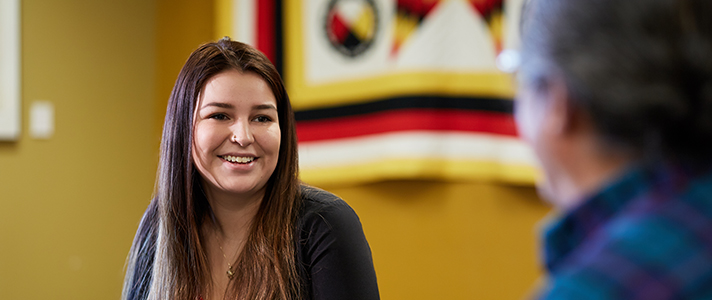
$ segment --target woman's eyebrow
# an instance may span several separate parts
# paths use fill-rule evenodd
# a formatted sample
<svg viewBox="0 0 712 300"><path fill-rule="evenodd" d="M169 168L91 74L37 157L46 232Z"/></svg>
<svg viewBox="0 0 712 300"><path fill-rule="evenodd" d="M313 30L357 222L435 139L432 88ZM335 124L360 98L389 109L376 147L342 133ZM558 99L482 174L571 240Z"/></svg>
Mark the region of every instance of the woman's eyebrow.
<svg viewBox="0 0 712 300"><path fill-rule="evenodd" d="M204 108L213 106L214 107L225 108L227 109L234 108L234 106L232 104L219 102L211 102L204 105L203 105L201 109Z"/></svg>
<svg viewBox="0 0 712 300"><path fill-rule="evenodd" d="M211 102L202 106L201 109L203 108L212 107L218 107L220 108L231 109L235 107L231 104L229 103L215 102ZM265 110L272 109L277 110L277 109L274 105L270 104L261 104L253 106L253 110Z"/></svg>
<svg viewBox="0 0 712 300"><path fill-rule="evenodd" d="M257 105L253 106L253 110L265 110L272 109L277 110L277 109L274 105L270 104L259 104L261 105Z"/></svg>

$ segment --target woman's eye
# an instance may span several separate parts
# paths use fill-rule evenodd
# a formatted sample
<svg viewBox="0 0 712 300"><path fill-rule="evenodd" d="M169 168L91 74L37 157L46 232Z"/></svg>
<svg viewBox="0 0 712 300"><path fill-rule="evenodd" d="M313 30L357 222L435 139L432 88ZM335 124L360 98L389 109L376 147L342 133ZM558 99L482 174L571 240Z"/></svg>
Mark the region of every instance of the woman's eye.
<svg viewBox="0 0 712 300"><path fill-rule="evenodd" d="M265 116L257 116L254 120L261 123L268 122L272 121L273 120L269 117Z"/></svg>
<svg viewBox="0 0 712 300"><path fill-rule="evenodd" d="M208 117L208 118L212 119L221 120L226 120L228 119L227 115L220 113L216 114L213 114Z"/></svg>

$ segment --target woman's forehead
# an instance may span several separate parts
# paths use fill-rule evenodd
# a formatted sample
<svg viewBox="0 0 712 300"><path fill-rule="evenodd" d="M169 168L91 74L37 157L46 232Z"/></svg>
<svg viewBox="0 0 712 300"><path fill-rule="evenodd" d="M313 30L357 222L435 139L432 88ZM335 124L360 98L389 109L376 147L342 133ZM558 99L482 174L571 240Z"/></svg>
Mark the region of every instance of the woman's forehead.
<svg viewBox="0 0 712 300"><path fill-rule="evenodd" d="M208 106L216 106L226 108L240 106L259 106L263 109L266 104L277 108L278 103L270 85L263 77L254 72L242 71L230 69L218 73L210 77L206 82L196 98L195 105L195 110Z"/></svg>

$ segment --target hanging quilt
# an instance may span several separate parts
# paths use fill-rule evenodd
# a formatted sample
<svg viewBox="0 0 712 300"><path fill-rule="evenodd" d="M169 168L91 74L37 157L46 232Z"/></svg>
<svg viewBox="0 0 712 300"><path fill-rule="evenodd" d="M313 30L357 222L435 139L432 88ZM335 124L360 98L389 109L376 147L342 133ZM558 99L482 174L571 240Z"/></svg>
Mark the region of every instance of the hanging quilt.
<svg viewBox="0 0 712 300"><path fill-rule="evenodd" d="M403 179L425 179L465 181L480 180L520 184L532 184L536 175L535 161L531 152L518 138L512 116L514 85L511 75L501 71L496 60L503 50L517 47L519 14L523 0L333 0L285 1L265 0L227 0L218 5L219 11L230 11L229 17L219 19L218 32L256 46L273 60L283 76L296 114L301 176L304 181L313 184L344 184Z"/></svg>

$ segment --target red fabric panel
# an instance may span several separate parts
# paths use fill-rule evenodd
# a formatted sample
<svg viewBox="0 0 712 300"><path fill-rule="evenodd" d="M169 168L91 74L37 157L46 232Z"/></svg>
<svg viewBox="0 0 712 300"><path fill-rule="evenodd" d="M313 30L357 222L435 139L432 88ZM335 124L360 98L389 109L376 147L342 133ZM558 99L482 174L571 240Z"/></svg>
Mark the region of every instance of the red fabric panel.
<svg viewBox="0 0 712 300"><path fill-rule="evenodd" d="M265 54L274 65L275 61L275 8L275 0L256 0L257 14L256 46L256 48Z"/></svg>
<svg viewBox="0 0 712 300"><path fill-rule="evenodd" d="M509 136L517 136L516 127L512 115L500 113L443 109L439 110L433 109L408 109L382 112L364 115L323 120L301 121L297 123L297 131L299 142L305 142L353 137L390 132L422 130L435 131L463 131L477 133L488 133Z"/></svg>
<svg viewBox="0 0 712 300"><path fill-rule="evenodd" d="M503 5L503 0L470 0L470 4L479 12L481 16L486 17L487 17L491 14L493 10L497 8L501 8Z"/></svg>
<svg viewBox="0 0 712 300"><path fill-rule="evenodd" d="M415 15L422 18L426 16L440 1L426 0L397 0L397 8L400 10L406 11L411 14Z"/></svg>

